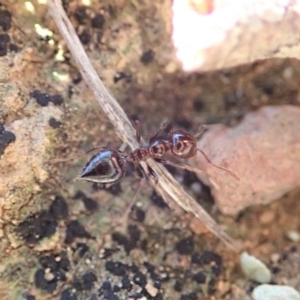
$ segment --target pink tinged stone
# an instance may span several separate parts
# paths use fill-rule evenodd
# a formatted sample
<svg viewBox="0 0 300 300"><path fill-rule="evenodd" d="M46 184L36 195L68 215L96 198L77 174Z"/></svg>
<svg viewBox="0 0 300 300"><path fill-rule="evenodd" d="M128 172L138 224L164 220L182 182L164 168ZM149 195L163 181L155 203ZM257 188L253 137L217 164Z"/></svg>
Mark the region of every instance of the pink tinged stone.
<svg viewBox="0 0 300 300"><path fill-rule="evenodd" d="M229 128L223 125L212 125L198 143L199 149L203 150L214 163L226 167L239 176L240 180L236 180L228 173L209 164L200 153L195 158L197 167L205 171L207 176L200 176L203 181L211 186L213 196L220 211L226 214L235 215L243 209L251 205L264 204L271 202L279 198L289 191L300 186L300 108L286 105L264 107L254 112L248 113L239 125L233 128Z"/></svg>

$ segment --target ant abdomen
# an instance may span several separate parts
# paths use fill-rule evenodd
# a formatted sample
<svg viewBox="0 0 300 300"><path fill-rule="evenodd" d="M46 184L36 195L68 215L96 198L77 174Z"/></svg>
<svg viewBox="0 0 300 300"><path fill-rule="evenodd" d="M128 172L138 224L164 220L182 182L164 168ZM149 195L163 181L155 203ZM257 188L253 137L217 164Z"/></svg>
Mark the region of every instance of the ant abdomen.
<svg viewBox="0 0 300 300"><path fill-rule="evenodd" d="M195 156L197 152L197 148L196 141L195 137L182 130L172 130L169 134L169 142L170 142L172 146L170 150L175 157L180 158L189 158Z"/></svg>
<svg viewBox="0 0 300 300"><path fill-rule="evenodd" d="M109 148L105 148L105 149L101 151L92 157L86 165L80 175L80 178L88 181L100 183L115 183L119 181L123 178L124 174L123 170L126 163L126 157L117 151Z"/></svg>

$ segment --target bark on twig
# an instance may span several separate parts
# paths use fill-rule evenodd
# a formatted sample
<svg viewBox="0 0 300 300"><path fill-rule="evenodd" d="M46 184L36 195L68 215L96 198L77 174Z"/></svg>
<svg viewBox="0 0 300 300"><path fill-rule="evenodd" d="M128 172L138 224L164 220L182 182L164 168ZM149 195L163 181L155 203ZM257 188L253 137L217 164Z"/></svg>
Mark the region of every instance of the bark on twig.
<svg viewBox="0 0 300 300"><path fill-rule="evenodd" d="M112 96L98 76L91 64L85 51L82 46L80 41L61 4L61 0L48 0L49 11L69 48L81 74L87 84L93 92L102 109L113 124L119 137L133 149L137 148L138 144L135 135L135 131L131 123L123 110L114 97ZM173 200L186 211L192 213L197 217L218 237L234 250L238 250L237 245L227 233L223 231L220 227L211 217L193 198L189 196L164 167L156 163L151 158L146 162L157 174L159 179L157 185L151 177L152 184L160 195L169 203ZM145 162L141 163L145 170Z"/></svg>

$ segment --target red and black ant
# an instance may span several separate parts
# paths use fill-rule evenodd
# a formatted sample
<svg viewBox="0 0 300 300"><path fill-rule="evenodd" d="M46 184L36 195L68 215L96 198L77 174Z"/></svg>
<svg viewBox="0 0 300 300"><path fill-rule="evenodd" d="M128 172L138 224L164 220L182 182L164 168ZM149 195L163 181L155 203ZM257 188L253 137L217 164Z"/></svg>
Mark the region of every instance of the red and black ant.
<svg viewBox="0 0 300 300"><path fill-rule="evenodd" d="M234 173L224 167L220 166L214 164L203 151L197 148L196 139L202 135L206 128L202 125L196 135L191 135L183 130L177 129L169 131L169 132L166 138L161 138L161 132L166 131L167 127L167 124L162 124L158 130L150 137L148 145L143 146L141 143L140 124L137 120L135 123L137 141L139 142L140 147L127 154L119 150L117 150L107 147L104 148L90 159L83 169L79 177L81 179L103 184L114 184L120 181L125 174L126 167L128 163L133 163L136 168L139 168L139 163L146 160L147 158L151 158L160 163L170 165L203 174L204 172L200 170L184 164L179 164L163 158L168 152L174 157L180 159L186 159L195 156L198 150L205 157L207 161L215 167L225 171L238 180L240 179ZM148 167L149 172L157 181L158 179L154 171Z"/></svg>

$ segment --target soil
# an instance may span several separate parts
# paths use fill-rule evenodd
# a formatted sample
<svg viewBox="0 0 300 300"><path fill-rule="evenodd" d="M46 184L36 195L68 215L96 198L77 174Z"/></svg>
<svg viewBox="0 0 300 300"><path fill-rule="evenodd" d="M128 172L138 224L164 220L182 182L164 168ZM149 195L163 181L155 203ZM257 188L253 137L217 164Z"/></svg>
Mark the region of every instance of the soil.
<svg viewBox="0 0 300 300"><path fill-rule="evenodd" d="M0 114L2 127L0 136L1 160L0 202L1 206L1 244L0 291L1 299L211 299L251 299L251 292L256 284L246 279L239 268L239 256L228 249L191 215L172 211L148 184L144 184L127 222L120 222L140 181L136 173L129 170L121 184L106 188L75 180L91 155L81 155L65 162L58 161L73 156L95 146L120 147L122 143L117 137L113 128L83 81L67 49L47 11L46 5L33 1L35 12L29 11L21 1L5 1L0 4L0 85L1 100ZM246 113L262 106L288 104L300 106L299 89L300 63L293 59L273 59L232 69L202 74L185 74L176 62L171 39L171 10L169 1L109 1L105 0L86 7L78 1L64 1L64 6L97 72L129 116L142 121L143 136L147 138L167 119L175 126L195 133L200 124L223 123L234 127ZM299 257L300 246L286 238L289 230L300 231L299 189L268 205L249 208L235 218L220 215L216 210L208 188L199 182L195 175L169 167L172 173L184 186L230 234L241 241L248 252L265 262L271 268L274 283L291 285L300 290L299 274L300 270ZM42 37L35 32L36 24L53 32Z"/></svg>

